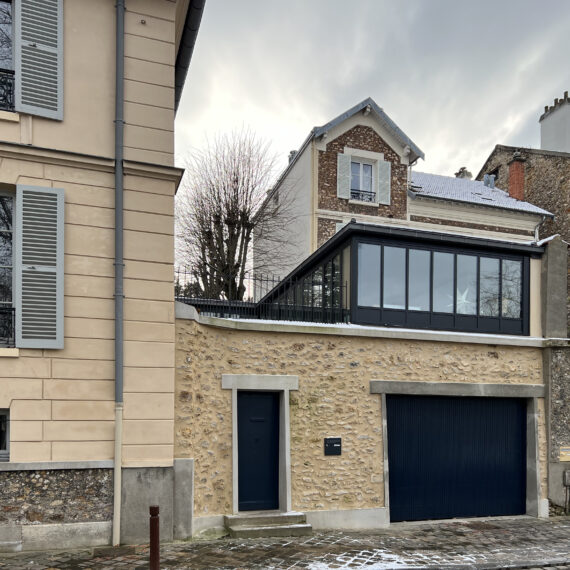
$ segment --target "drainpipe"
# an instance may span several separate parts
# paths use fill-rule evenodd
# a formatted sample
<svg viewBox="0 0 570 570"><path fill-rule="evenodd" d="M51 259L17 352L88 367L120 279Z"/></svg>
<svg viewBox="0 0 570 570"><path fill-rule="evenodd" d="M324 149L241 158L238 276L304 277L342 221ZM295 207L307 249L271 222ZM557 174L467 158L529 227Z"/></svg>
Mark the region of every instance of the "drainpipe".
<svg viewBox="0 0 570 570"><path fill-rule="evenodd" d="M123 302L124 298L123 283L124 266L123 249L123 154L124 120L124 42L125 0L116 0L116 88L115 101L116 105L115 126L115 277L115 397L114 500L112 534L113 546L120 545L122 474L122 443L123 411Z"/></svg>

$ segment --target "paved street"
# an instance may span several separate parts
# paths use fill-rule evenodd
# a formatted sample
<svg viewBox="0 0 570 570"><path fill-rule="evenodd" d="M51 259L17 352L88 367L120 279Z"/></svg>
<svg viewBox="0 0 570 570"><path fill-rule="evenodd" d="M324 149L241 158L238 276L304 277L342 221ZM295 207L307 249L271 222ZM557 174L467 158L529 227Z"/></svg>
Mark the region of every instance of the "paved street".
<svg viewBox="0 0 570 570"><path fill-rule="evenodd" d="M538 568L570 568L570 516L545 520L522 517L430 523L396 523L386 530L370 532L315 532L311 537L270 539L223 539L166 544L161 547L161 569L242 569L259 568L324 570L330 568L400 569L409 568L455 568L459 569ZM15 555L0 555L0 568L13 570L28 569L77 569L94 568L103 569L148 568L148 548L144 546L116 549L99 549L70 552L26 553Z"/></svg>

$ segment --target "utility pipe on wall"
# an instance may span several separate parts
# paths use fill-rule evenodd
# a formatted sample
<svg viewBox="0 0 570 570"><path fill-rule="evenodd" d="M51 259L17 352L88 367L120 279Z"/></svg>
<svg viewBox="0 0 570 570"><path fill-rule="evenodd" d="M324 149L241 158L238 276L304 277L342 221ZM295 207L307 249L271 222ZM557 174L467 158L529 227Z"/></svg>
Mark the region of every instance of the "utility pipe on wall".
<svg viewBox="0 0 570 570"><path fill-rule="evenodd" d="M123 155L124 133L124 37L125 15L125 0L116 0L116 82L115 105L115 263L115 394L114 482L114 501L112 535L113 546L120 544L122 473L123 376L123 303L124 297L123 282L124 268L123 245Z"/></svg>

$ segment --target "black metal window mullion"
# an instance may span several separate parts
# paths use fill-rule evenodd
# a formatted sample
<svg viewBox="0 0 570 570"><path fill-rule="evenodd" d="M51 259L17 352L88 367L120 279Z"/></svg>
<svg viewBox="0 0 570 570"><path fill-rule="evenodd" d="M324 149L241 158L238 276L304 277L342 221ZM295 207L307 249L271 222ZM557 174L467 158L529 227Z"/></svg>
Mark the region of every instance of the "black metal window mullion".
<svg viewBox="0 0 570 570"><path fill-rule="evenodd" d="M453 304L452 308L454 328L457 328L457 280L457 253L453 253Z"/></svg>

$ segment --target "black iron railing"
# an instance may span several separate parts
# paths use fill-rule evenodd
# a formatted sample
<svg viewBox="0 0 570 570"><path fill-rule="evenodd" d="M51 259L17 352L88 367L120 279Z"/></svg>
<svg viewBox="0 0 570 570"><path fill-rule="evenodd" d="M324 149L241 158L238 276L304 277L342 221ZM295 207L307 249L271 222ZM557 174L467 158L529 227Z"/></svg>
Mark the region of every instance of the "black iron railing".
<svg viewBox="0 0 570 570"><path fill-rule="evenodd" d="M15 80L13 71L7 70L0 70L0 110L14 111L14 84Z"/></svg>
<svg viewBox="0 0 570 570"><path fill-rule="evenodd" d="M351 199L360 201L372 203L376 202L376 196L375 192L371 191L367 191L351 189Z"/></svg>
<svg viewBox="0 0 570 570"><path fill-rule="evenodd" d="M197 279L187 270L177 270L175 278L175 296L176 300L195 307L201 315L223 318L313 322L318 323L330 323L349 322L349 313L347 299L347 284L319 282L312 278L281 280L277 277L264 275L247 276L244 282L245 293L241 299L230 298L223 292L218 293L217 298L212 298Z"/></svg>
<svg viewBox="0 0 570 570"><path fill-rule="evenodd" d="M0 347L15 347L15 309L12 307L0 307Z"/></svg>

